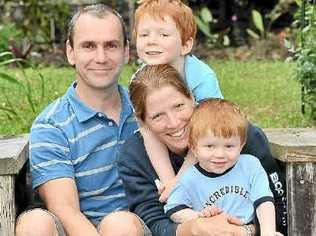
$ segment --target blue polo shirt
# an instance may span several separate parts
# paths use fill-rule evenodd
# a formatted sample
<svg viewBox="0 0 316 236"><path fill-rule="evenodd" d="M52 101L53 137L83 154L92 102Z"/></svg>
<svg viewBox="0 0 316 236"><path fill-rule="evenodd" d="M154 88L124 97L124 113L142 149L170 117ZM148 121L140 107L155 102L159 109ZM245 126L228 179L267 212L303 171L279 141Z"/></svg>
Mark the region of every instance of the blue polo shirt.
<svg viewBox="0 0 316 236"><path fill-rule="evenodd" d="M106 114L94 111L83 103L75 93L75 89L76 83L72 83L65 95L51 104L37 117L32 126L30 136L30 161L33 189L50 180L61 178L70 178L74 179L77 186L80 200L80 209L90 220L97 222L109 213L119 210L127 209L128 207L121 179L119 178L117 166L117 157L121 146L130 135L137 129L137 125L127 91L119 85L119 90L121 97L122 107L119 124L117 124L111 119L107 118Z"/></svg>

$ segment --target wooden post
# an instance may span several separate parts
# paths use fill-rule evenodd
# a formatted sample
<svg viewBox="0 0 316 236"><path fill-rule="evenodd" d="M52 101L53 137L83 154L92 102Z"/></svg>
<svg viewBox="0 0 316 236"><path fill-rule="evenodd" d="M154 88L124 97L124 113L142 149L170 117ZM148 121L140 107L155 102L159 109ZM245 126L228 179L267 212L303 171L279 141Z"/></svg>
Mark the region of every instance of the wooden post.
<svg viewBox="0 0 316 236"><path fill-rule="evenodd" d="M286 164L287 197L288 219L288 236L309 236L316 235L316 129L267 129L265 131L268 137L273 155L279 160Z"/></svg>
<svg viewBox="0 0 316 236"><path fill-rule="evenodd" d="M8 138L5 139L1 138L0 141L0 236L14 236L15 222L16 213L15 202L15 188L14 184L15 180L15 176L20 170L23 166L25 162L28 157L28 144L27 137L25 134L24 136Z"/></svg>

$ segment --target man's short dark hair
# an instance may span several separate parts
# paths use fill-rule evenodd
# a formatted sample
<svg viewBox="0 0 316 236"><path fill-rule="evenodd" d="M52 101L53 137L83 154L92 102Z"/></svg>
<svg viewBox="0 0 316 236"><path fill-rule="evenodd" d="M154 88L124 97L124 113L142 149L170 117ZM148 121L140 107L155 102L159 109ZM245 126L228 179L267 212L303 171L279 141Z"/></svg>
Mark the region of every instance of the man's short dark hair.
<svg viewBox="0 0 316 236"><path fill-rule="evenodd" d="M71 47L73 47L73 42L74 28L77 21L81 14L87 14L100 18L102 18L110 14L112 14L116 16L119 20L121 24L123 36L123 40L124 46L127 46L128 42L126 27L122 17L118 12L111 8L103 4L92 4L94 5L89 5L79 9L77 12L75 12L68 24L68 27L67 38L69 41Z"/></svg>

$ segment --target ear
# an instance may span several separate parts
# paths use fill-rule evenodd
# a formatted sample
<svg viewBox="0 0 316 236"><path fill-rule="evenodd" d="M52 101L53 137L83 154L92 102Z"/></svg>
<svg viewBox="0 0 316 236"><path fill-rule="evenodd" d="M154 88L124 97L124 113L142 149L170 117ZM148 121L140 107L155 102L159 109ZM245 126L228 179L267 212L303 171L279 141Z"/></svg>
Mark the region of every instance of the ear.
<svg viewBox="0 0 316 236"><path fill-rule="evenodd" d="M125 47L124 48L124 64L127 64L129 60L129 41L127 41L127 43Z"/></svg>
<svg viewBox="0 0 316 236"><path fill-rule="evenodd" d="M187 41L183 43L182 47L181 52L183 56L186 55L191 52L191 51L193 47L193 43L194 41L192 37L190 37Z"/></svg>
<svg viewBox="0 0 316 236"><path fill-rule="evenodd" d="M246 141L243 141L245 142L241 144L239 150L240 153L246 143Z"/></svg>
<svg viewBox="0 0 316 236"><path fill-rule="evenodd" d="M75 61L74 50L70 44L70 42L68 39L66 42L66 53L67 59L70 65L73 65L71 66L75 65Z"/></svg>

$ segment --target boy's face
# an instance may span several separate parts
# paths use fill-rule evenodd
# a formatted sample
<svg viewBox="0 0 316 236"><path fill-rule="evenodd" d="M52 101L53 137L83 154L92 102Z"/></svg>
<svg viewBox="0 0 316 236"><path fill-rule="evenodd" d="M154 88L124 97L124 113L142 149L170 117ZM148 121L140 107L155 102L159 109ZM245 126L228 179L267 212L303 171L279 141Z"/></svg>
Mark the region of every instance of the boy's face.
<svg viewBox="0 0 316 236"><path fill-rule="evenodd" d="M193 151L197 158L200 166L207 171L212 173L219 174L223 173L234 165L239 157L243 144L242 144L239 136L233 136L229 138L216 137L210 132L207 136L199 138L196 145L193 149Z"/></svg>
<svg viewBox="0 0 316 236"><path fill-rule="evenodd" d="M169 16L165 16L163 20L158 17L153 17L146 15L140 19L138 24L137 31L136 46L138 55L145 63L153 65L156 64L169 64L173 66L178 70L183 67L183 57L191 51L193 40L188 40L189 42L182 43L180 33L177 28L175 22Z"/></svg>

